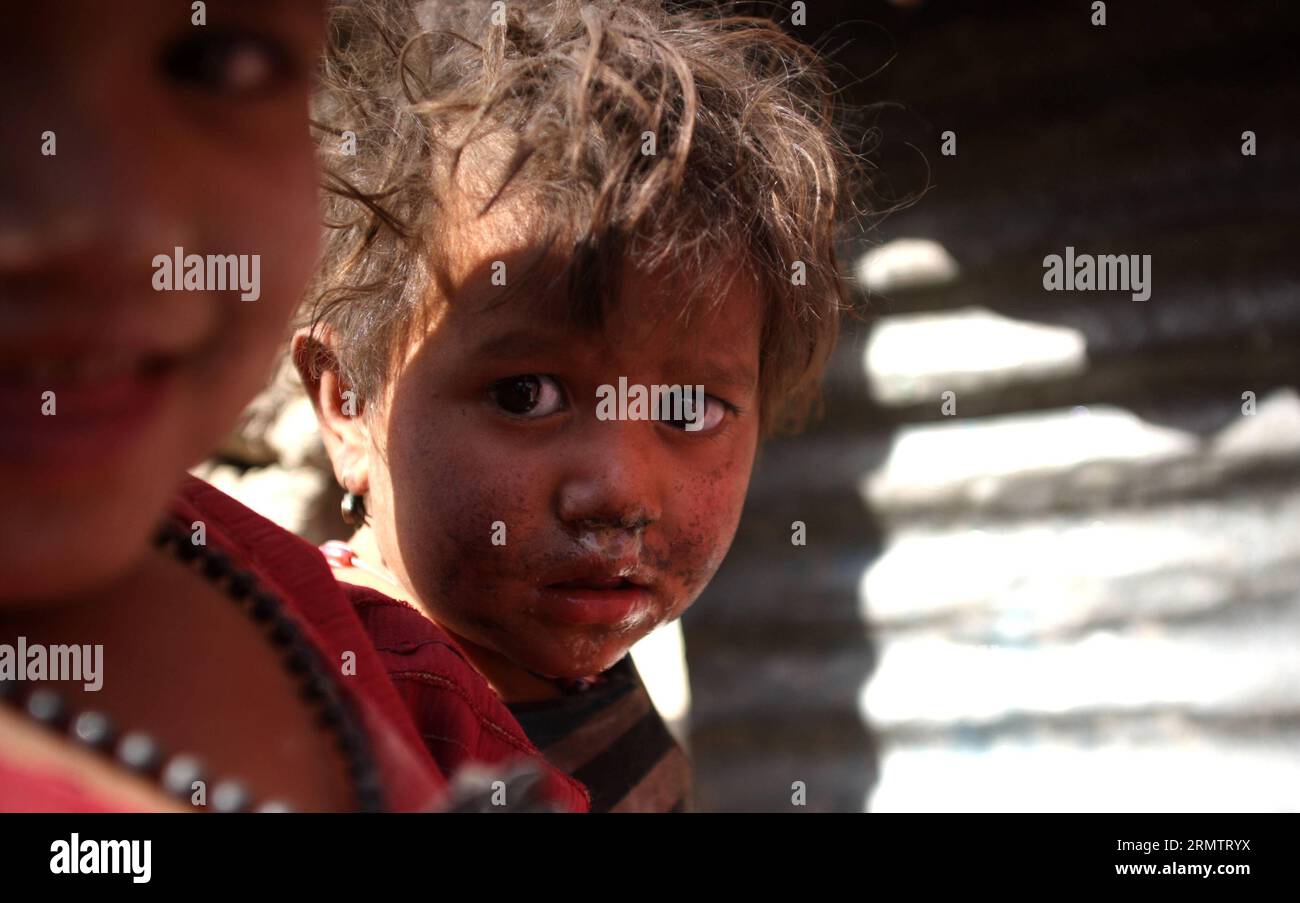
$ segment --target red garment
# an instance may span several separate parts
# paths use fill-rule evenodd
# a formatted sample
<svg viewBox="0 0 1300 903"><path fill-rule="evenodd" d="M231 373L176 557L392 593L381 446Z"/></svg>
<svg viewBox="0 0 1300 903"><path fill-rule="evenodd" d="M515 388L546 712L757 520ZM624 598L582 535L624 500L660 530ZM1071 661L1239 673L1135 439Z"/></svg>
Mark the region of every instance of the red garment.
<svg viewBox="0 0 1300 903"><path fill-rule="evenodd" d="M446 774L455 774L463 765L501 763L526 757L542 769L541 796L569 812L588 812L591 798L585 786L544 759L490 685L481 677L449 635L408 603L394 600L373 589L343 583L395 686L406 704L431 754Z"/></svg>
<svg viewBox="0 0 1300 903"><path fill-rule="evenodd" d="M200 520L206 524L207 543L228 553L239 567L252 572L259 581L278 595L327 662L341 663L343 652L355 653L356 673L338 681L351 695L370 735L382 779L387 809L398 811L425 811L437 806L445 796L446 779L431 760L348 599L317 548L196 477L186 475L172 512L187 527Z"/></svg>

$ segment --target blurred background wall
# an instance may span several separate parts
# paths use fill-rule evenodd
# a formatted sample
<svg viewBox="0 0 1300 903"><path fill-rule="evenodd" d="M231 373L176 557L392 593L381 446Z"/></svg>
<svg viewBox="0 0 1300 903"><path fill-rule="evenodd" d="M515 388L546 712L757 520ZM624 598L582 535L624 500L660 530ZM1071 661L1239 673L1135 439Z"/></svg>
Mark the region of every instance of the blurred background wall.
<svg viewBox="0 0 1300 903"><path fill-rule="evenodd" d="M1300 274L1300 178L1295 4L1275 3L1111 2L1099 27L1089 2L807 2L807 27L850 70L845 97L876 108L878 187L889 199L920 198L846 246L868 314L844 339L827 383L827 417L816 431L765 449L737 544L708 592L685 617L693 694L692 736L704 808L790 811L792 781L805 781L809 810L1300 810ZM1152 296L1142 303L1125 293L1043 291L1043 258L1070 245L1081 253L1152 254ZM794 520L806 522L807 546L791 545ZM1257 133L1256 155L1242 156L1244 130ZM956 155L940 153L947 130L955 133ZM954 392L955 416L944 416L942 396Z"/></svg>
<svg viewBox="0 0 1300 903"><path fill-rule="evenodd" d="M858 124L874 128L877 204L911 201L864 234L845 236L844 255L865 313L848 328L828 375L825 419L804 436L772 442L762 453L738 538L718 577L684 620L690 691L672 630L637 662L693 750L701 809L796 812L794 782L803 782L807 811L976 810L1300 810L1300 257L1295 248L1300 197L1296 9L1287 3L1111 2L1099 27L1090 2L807 0L797 34L835 52L846 102L866 108ZM324 463L309 406L282 380L250 407L242 427L198 472L316 542L342 534L337 491ZM1043 291L1043 258L1069 246L1081 253L1152 255L1152 294ZM1256 133L1255 155L1241 153L1245 130ZM788 20L793 3L759 6ZM949 130L957 153L940 152Z"/></svg>

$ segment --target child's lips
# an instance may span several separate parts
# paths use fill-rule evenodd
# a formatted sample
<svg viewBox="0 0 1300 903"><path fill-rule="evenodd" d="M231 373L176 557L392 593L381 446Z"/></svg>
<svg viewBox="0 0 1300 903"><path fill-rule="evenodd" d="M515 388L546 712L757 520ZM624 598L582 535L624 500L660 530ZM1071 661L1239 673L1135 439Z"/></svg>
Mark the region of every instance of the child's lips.
<svg viewBox="0 0 1300 903"><path fill-rule="evenodd" d="M562 589L582 589L605 590L636 586L625 577L607 577L605 578L590 578L564 581L550 584L551 587Z"/></svg>
<svg viewBox="0 0 1300 903"><path fill-rule="evenodd" d="M578 626L631 627L648 613L653 596L643 587L629 585L611 589L549 586L542 587L538 593L539 612L544 617L561 623Z"/></svg>
<svg viewBox="0 0 1300 903"><path fill-rule="evenodd" d="M622 569L611 569L614 571L573 577L541 586L538 591L538 612L546 619L574 626L631 627L649 615L654 597L646 577L640 574L628 576L621 573Z"/></svg>

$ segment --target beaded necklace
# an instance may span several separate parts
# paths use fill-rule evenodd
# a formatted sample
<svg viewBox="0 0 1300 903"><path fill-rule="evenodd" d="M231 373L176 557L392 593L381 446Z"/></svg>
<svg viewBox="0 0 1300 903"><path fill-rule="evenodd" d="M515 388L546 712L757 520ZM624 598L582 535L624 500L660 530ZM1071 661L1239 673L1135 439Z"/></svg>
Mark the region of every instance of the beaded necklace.
<svg viewBox="0 0 1300 903"><path fill-rule="evenodd" d="M155 533L154 544L197 571L206 580L219 588L261 630L288 672L301 685L300 694L306 704L317 710L317 725L332 734L345 760L356 809L368 812L383 811L384 803L379 770L357 712L335 680L332 671L275 594L262 587L253 574L237 568L227 554L204 545L195 545L182 525L169 521ZM23 695L18 680L0 680L0 698L37 722L106 757L129 770L155 780L169 796L191 800L195 782L206 781L206 770L200 758L187 752L168 754L149 732L137 730L119 734L108 715L94 710L70 711L61 693L43 685ZM242 780L226 776L213 785L209 808L221 812L257 811L262 812L290 811L285 802L274 799L255 801Z"/></svg>

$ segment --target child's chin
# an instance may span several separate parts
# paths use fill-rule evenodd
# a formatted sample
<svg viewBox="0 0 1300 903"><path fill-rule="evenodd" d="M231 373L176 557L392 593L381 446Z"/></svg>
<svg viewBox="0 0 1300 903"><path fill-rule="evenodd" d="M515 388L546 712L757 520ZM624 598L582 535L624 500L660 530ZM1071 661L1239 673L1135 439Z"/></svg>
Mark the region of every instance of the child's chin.
<svg viewBox="0 0 1300 903"><path fill-rule="evenodd" d="M611 643L596 650L586 651L576 654L558 655L554 654L540 655L532 660L536 663L528 665L531 670L554 678L572 680L588 677L598 674L612 667L627 654L630 647L622 643Z"/></svg>

